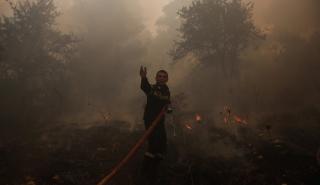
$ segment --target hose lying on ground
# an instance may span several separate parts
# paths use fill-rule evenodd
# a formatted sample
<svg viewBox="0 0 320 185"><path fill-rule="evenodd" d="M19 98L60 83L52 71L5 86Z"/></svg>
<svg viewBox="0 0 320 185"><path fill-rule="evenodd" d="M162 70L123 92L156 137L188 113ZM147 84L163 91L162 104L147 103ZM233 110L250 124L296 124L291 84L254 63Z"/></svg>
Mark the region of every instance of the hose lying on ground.
<svg viewBox="0 0 320 185"><path fill-rule="evenodd" d="M153 131L158 123L165 113L165 108L163 108L152 123L150 127L149 127L143 135L138 141L131 149L125 157L114 167L110 173L100 180L100 182L96 185L106 185L117 173L133 156L137 151L143 144L149 136Z"/></svg>

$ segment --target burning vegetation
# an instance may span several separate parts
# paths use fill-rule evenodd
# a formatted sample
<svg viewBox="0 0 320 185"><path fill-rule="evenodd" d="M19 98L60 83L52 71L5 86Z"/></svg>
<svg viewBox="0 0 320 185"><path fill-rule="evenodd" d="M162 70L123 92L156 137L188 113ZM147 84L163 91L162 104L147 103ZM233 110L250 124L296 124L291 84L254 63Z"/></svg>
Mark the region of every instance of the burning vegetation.
<svg viewBox="0 0 320 185"><path fill-rule="evenodd" d="M162 7L163 13L155 24L156 28L152 34L142 15L141 3L147 3L151 1L113 0L68 1L40 0L0 0L0 179L0 185L96 185L130 150L145 132L142 119L144 99L139 91L139 78L137 72L140 65L148 66L150 74L164 67L168 71L173 111L172 115L167 115L165 124L168 138L168 152L164 160L153 165L155 170L152 183L147 183L143 173L145 144L111 180L109 185L209 185L213 184L230 185L318 185L320 181L320 82L319 78L320 56L319 1L313 0L300 1L296 0L172 0Z"/></svg>

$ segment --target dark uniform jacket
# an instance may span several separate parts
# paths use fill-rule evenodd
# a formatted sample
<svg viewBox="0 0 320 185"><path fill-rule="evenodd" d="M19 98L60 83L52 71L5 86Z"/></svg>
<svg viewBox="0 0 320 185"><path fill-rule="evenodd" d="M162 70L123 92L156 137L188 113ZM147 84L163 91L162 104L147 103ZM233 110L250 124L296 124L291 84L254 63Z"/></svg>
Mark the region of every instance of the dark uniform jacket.
<svg viewBox="0 0 320 185"><path fill-rule="evenodd" d="M147 96L147 103L145 109L144 116L144 120L147 121L153 121L158 114L159 114L163 107L168 105L169 103L170 105L170 93L169 89L167 85L160 85L158 84L150 85L147 78L141 78L141 88L145 93Z"/></svg>

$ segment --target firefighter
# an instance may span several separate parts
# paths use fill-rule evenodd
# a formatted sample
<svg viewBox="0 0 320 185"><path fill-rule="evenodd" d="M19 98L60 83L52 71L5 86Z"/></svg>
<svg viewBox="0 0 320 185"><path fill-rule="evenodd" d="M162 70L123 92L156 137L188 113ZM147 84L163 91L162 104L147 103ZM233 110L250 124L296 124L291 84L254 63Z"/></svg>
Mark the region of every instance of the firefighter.
<svg viewBox="0 0 320 185"><path fill-rule="evenodd" d="M144 125L147 130L151 124L164 107L166 108L166 111L170 113L172 110L170 104L170 93L169 89L167 85L168 79L168 73L164 70L159 70L156 74L155 81L156 79L156 84L152 85L149 82L147 78L147 71L146 67L141 66L140 70L141 82L141 88L147 97L147 103L145 107L143 119L144 119ZM145 157L153 159L163 159L166 153L167 149L167 139L165 127L164 123L165 121L165 116L163 116L148 139L148 148L146 154L145 152Z"/></svg>

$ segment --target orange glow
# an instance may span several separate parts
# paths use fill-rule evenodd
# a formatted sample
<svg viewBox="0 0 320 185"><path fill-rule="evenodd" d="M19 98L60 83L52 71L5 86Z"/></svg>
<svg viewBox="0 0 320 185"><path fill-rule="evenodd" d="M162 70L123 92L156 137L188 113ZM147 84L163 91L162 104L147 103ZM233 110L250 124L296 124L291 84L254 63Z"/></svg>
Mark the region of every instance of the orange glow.
<svg viewBox="0 0 320 185"><path fill-rule="evenodd" d="M198 114L196 114L195 119L198 123L199 122L203 120L202 119L200 115Z"/></svg>
<svg viewBox="0 0 320 185"><path fill-rule="evenodd" d="M192 127L188 124L185 125L187 129L192 130Z"/></svg>
<svg viewBox="0 0 320 185"><path fill-rule="evenodd" d="M224 106L224 112L221 112L221 113L223 116L223 122L226 124L230 122L230 123L234 123L232 122L239 124L248 124L247 119L249 118L247 117L243 118L239 116L234 114L235 113L231 113L231 108L228 106Z"/></svg>
<svg viewBox="0 0 320 185"><path fill-rule="evenodd" d="M234 115L234 119L236 123L241 124L247 124L247 121L246 120L241 118L241 117Z"/></svg>

